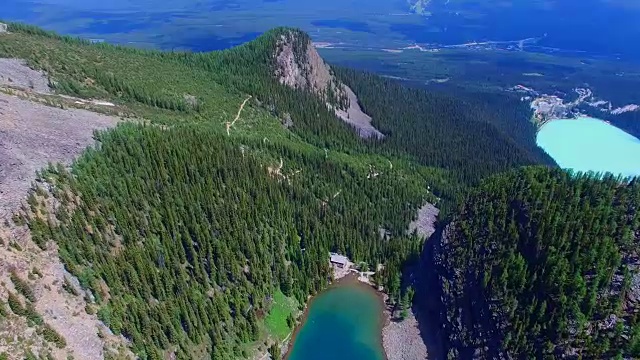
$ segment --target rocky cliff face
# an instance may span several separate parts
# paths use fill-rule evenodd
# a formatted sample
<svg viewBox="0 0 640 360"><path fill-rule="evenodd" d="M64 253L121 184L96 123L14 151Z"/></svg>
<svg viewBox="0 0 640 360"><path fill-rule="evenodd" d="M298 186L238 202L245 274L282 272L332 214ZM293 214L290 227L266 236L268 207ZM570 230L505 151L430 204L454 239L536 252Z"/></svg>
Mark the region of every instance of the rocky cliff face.
<svg viewBox="0 0 640 360"><path fill-rule="evenodd" d="M477 279L478 268L471 266L465 268L453 263L455 248L449 242L450 234L455 226L450 224L443 230L441 238L437 240L430 265L435 272L433 285L439 292L438 304L430 307L438 307L442 329L442 338L447 359L469 359L477 360L494 359L507 360L520 358L518 354L513 354L505 350L504 340L509 336L509 316L501 305L501 299L488 298L481 284ZM622 264L632 271L630 278L631 284L622 307L625 310L618 314L612 313L602 318L586 320L583 326L587 329L587 333L596 332L610 333L613 343L615 330L625 332L629 331L628 314L636 314L640 306L640 261L637 255L622 257ZM579 359L579 355L583 350L581 346L577 346L579 334L577 322L572 322L569 326L570 337L562 341L554 342L556 358ZM614 273L611 286L597 296L603 300L607 295L618 296L623 287L624 275L619 271Z"/></svg>
<svg viewBox="0 0 640 360"><path fill-rule="evenodd" d="M469 274L477 270L472 268L462 269L455 265L450 254L455 253L455 249L450 242L451 234L455 227L455 223L451 223L445 227L437 241L433 255L434 265L437 270L437 282L441 290L440 299L442 305L441 312L441 320L445 339L447 343L447 359L511 359L507 355L501 352L500 337L495 335L500 334L499 315L483 295L481 285L467 280Z"/></svg>
<svg viewBox="0 0 640 360"><path fill-rule="evenodd" d="M84 100L52 94L49 90L47 74L28 68L24 60L0 58L0 358L21 359L29 352L41 358L97 360L121 355L123 359L133 359L134 355L127 350L128 342L124 337L115 335L100 321L95 313L97 306L91 293L82 290L77 279L67 271L60 260L57 246L53 241L32 236L32 229L25 224L26 220L38 218L42 223L57 224L59 204L50 193L51 185L35 174L49 164L69 164L89 146L93 144L93 132L115 126L120 119L82 109ZM31 311L26 314L6 306L13 297ZM0 22L0 33L5 29Z"/></svg>
<svg viewBox="0 0 640 360"><path fill-rule="evenodd" d="M336 80L331 71L330 67L326 64L313 46L309 37L297 32L291 31L285 34L282 34L278 42L275 56L277 65L275 75L280 83L296 89L305 90L309 91L323 98L331 105L337 108L346 109L348 105L348 101L343 84Z"/></svg>
<svg viewBox="0 0 640 360"><path fill-rule="evenodd" d="M356 95L348 86L337 80L330 67L326 64L313 45L310 38L304 33L292 30L280 35L275 54L275 75L280 83L295 89L311 92L324 100L329 108L335 111L336 116L352 126L362 138L384 138L383 134L370 124L372 120L361 108Z"/></svg>

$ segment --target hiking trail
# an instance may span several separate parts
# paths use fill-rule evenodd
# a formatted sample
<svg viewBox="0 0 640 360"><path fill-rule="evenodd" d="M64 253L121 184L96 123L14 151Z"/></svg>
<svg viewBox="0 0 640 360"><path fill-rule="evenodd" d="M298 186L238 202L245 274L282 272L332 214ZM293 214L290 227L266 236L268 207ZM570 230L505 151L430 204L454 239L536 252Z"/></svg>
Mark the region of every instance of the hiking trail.
<svg viewBox="0 0 640 360"><path fill-rule="evenodd" d="M230 133L230 129L235 123L239 118L246 104L252 97L251 94L249 97L245 99L239 108L236 116L232 122L226 122L226 128L227 134L229 137Z"/></svg>

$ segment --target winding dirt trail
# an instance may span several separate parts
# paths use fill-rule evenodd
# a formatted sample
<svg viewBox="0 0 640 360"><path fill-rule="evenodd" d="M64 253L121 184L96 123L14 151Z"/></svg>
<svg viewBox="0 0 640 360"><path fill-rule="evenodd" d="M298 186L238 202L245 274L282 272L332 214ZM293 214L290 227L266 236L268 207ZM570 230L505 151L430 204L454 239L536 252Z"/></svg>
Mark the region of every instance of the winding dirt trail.
<svg viewBox="0 0 640 360"><path fill-rule="evenodd" d="M226 128L227 134L229 137L230 133L230 129L235 123L239 118L246 104L252 97L251 94L249 97L245 99L239 108L236 116L232 122L226 122Z"/></svg>
<svg viewBox="0 0 640 360"><path fill-rule="evenodd" d="M240 116L242 111L244 108L246 104L252 97L253 96L249 96L248 98L244 100L244 101L241 105L235 118L231 123L232 126L237 120L238 120Z"/></svg>

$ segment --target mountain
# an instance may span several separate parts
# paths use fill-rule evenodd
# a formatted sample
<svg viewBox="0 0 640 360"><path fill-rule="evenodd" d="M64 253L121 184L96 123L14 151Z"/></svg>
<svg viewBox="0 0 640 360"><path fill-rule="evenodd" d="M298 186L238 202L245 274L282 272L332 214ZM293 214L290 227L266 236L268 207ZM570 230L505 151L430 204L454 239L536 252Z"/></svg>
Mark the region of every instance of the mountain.
<svg viewBox="0 0 640 360"><path fill-rule="evenodd" d="M376 269L375 283L386 291L390 307L404 307L415 287L417 314L436 315L435 327L443 324L443 347L455 358L568 354L583 353L591 357L634 356L637 351L633 280L637 272L633 245L638 239L638 181L563 172L536 144L531 108L513 93L426 90L357 70L327 64L313 46L310 35L298 29L277 27L242 45L222 51L196 53L129 48L63 36L28 25L11 22L0 36L0 166L0 261L0 358L110 358L243 359L267 357L267 351L284 345L309 297L325 289L332 280L329 252L343 253L363 269ZM426 221L419 214L437 213L433 205L441 209L437 233L428 241L414 229Z"/></svg>
<svg viewBox="0 0 640 360"><path fill-rule="evenodd" d="M523 134L533 134L530 111L515 99L501 99L505 113L496 114L479 99L461 99L404 87L369 74L328 66L316 52L308 35L296 29L278 28L234 49L208 53L164 52L126 48L67 37L13 22L0 36L0 104L6 117L2 166L9 169L2 181L2 193L23 194L3 199L2 245L0 255L6 265L0 274L6 286L0 294L2 316L21 338L37 333L29 347L21 340L2 340L2 351L10 358L30 355L98 359L105 356L155 358L249 358L284 340L307 298L326 287L331 278L327 254L337 251L373 268L382 265L375 279L395 302L400 298L404 270L416 266L424 239L407 231L420 206L430 202L449 209L467 188L486 174L550 160L530 147L531 141L502 125L515 120ZM355 109L383 136L366 137L360 128L350 125Z"/></svg>
<svg viewBox="0 0 640 360"><path fill-rule="evenodd" d="M22 21L64 34L121 45L168 50L210 51L230 48L252 40L272 28L283 25L300 28L309 34L325 59L332 64L365 70L392 77L415 86L450 91L455 95L462 88L503 94L519 84L543 94L558 96L568 103L574 101L575 88L588 88L598 95L599 100L610 102L613 109L640 104L637 64L640 54L626 40L640 37L637 21L640 10L635 2L627 0L611 1L597 0L575 1L522 1L518 2L463 0L398 1L330 0L319 2L244 0L224 0L168 2L159 0L102 2L66 0L6 0L2 17L7 20ZM634 135L638 133L638 111L614 116L587 105L580 111L610 122ZM411 7L425 14L412 14Z"/></svg>
<svg viewBox="0 0 640 360"><path fill-rule="evenodd" d="M636 358L640 355L640 325L638 321L638 263L637 244L640 239L640 188L636 179L626 180L609 175L577 174L546 168L531 168L510 172L489 178L468 196L436 244L433 267L438 268L443 304L441 316L449 345L449 357L466 359L520 358L530 356L537 358L602 359Z"/></svg>

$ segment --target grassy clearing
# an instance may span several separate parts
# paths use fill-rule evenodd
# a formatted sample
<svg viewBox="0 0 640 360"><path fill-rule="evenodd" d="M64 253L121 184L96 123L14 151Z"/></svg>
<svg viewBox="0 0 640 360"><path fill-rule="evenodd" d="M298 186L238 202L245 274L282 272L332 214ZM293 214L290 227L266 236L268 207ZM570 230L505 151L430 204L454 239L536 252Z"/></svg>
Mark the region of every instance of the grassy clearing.
<svg viewBox="0 0 640 360"><path fill-rule="evenodd" d="M270 335L274 337L279 341L283 341L289 334L291 330L287 323L287 318L292 314L295 316L297 312L298 305L297 301L293 298L286 297L279 289L273 296L273 304L268 314L265 319L265 325Z"/></svg>

